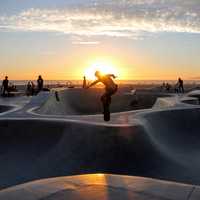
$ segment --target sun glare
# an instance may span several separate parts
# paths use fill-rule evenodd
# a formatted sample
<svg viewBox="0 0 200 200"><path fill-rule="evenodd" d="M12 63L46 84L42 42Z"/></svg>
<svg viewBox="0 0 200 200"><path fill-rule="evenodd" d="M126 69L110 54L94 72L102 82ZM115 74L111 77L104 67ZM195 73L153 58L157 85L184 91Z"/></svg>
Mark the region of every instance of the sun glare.
<svg viewBox="0 0 200 200"><path fill-rule="evenodd" d="M116 67L114 67L112 63L101 61L97 61L93 63L89 66L89 67L85 69L84 75L85 75L87 79L92 80L96 79L95 78L95 75L94 75L96 71L100 71L103 74L115 74L116 76L118 75L118 71Z"/></svg>

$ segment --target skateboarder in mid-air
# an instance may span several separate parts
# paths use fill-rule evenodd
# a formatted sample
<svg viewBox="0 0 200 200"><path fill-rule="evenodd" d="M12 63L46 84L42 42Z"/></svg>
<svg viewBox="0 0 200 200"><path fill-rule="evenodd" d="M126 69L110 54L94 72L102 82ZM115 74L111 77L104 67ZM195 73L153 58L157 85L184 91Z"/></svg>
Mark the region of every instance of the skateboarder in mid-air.
<svg viewBox="0 0 200 200"><path fill-rule="evenodd" d="M109 121L110 119L110 112L109 107L111 103L111 96L115 94L117 92L118 86L118 85L114 83L113 79L117 77L113 74L102 75L98 70L97 72L96 70L95 75L97 78L97 80L96 80L88 86L85 88L87 89L95 85L100 82L104 84L105 86L105 93L102 95L101 100L103 105L104 111L104 119L105 121Z"/></svg>

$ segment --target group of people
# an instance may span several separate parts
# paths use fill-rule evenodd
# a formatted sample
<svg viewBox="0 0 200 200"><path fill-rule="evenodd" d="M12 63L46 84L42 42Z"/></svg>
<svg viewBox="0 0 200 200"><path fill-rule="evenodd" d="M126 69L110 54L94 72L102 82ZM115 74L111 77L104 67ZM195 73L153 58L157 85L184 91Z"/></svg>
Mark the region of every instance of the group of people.
<svg viewBox="0 0 200 200"><path fill-rule="evenodd" d="M184 81L180 78L178 78L178 80L176 84L175 85L174 89L175 93L184 93L185 92L184 87ZM167 83L164 82L162 86L162 90L164 90L168 92L170 92L173 88L171 84Z"/></svg>
<svg viewBox="0 0 200 200"><path fill-rule="evenodd" d="M114 76L116 75L110 74L104 75L100 73L102 72L97 71L96 70L95 75L97 79L93 82L91 84L87 85L86 78L84 75L83 86L84 87L82 88L87 89L95 85L100 82L104 84L105 88L105 93L102 95L101 100L104 107L104 119L105 121L109 121L110 119L109 106L111 102L111 97L117 92L118 88L117 83L116 85L113 79L117 78ZM37 87L35 87L35 85L33 81L29 81L27 85L26 92L27 95L34 95L43 90L44 88L43 89L44 82L42 76L40 75L37 80ZM3 90L2 94L5 95L5 94L10 92L9 89L9 81L7 75L3 81L1 90ZM184 83L182 79L180 77L175 87L175 92L185 93L184 92ZM162 88L167 90L168 92L171 88L171 85L168 83L163 83ZM109 115L108 116L107 119L105 114Z"/></svg>
<svg viewBox="0 0 200 200"><path fill-rule="evenodd" d="M44 81L43 80L41 75L40 75L37 80L37 87L35 87L35 85L33 81L29 81L26 88L26 94L29 95L34 95L43 90ZM16 92L17 90L16 86L10 83L8 77L9 76L5 76L5 78L2 82L1 91L2 96L4 97L9 96L11 92Z"/></svg>
<svg viewBox="0 0 200 200"><path fill-rule="evenodd" d="M33 81L29 81L26 88L26 92L27 96L32 96L38 93L43 90L44 82L44 81L41 75L39 75L37 81L37 88L35 85Z"/></svg>

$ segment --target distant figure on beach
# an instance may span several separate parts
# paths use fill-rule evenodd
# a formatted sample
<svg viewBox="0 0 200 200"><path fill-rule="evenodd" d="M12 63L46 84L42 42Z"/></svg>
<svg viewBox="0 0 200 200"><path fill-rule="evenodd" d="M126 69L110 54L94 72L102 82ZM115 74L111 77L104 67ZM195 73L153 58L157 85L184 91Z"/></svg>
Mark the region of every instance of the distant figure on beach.
<svg viewBox="0 0 200 200"><path fill-rule="evenodd" d="M86 88L87 87L86 76L84 76L83 79L83 88Z"/></svg>
<svg viewBox="0 0 200 200"><path fill-rule="evenodd" d="M11 83L10 82L8 88L9 92L17 92L17 88L16 85L15 85Z"/></svg>
<svg viewBox="0 0 200 200"><path fill-rule="evenodd" d="M6 96L6 92L8 97L9 95L9 83L8 76L6 76L2 83L1 92L3 89L2 95L5 96Z"/></svg>
<svg viewBox="0 0 200 200"><path fill-rule="evenodd" d="M114 83L113 79L117 77L113 74L102 75L101 72L97 71L96 70L95 75L97 79L98 80L96 80L88 86L85 88L87 89L95 85L100 82L104 84L105 86L105 93L102 95L101 100L103 105L104 111L104 119L105 121L109 121L110 119L110 112L109 107L111 103L111 96L115 94L116 93L118 89L118 85Z"/></svg>
<svg viewBox="0 0 200 200"><path fill-rule="evenodd" d="M41 75L39 75L37 82L37 86L38 92L42 91L43 89L43 82L44 82Z"/></svg>
<svg viewBox="0 0 200 200"><path fill-rule="evenodd" d="M33 96L35 93L35 86L33 82L31 81L29 81L27 85L26 91L26 95L29 96Z"/></svg>
<svg viewBox="0 0 200 200"><path fill-rule="evenodd" d="M31 81L29 81L26 88L26 95L29 96L31 95L32 88Z"/></svg>
<svg viewBox="0 0 200 200"><path fill-rule="evenodd" d="M184 82L180 77L178 80L178 88L180 93L184 93Z"/></svg>
<svg viewBox="0 0 200 200"><path fill-rule="evenodd" d="M36 91L35 90L35 85L33 81L31 81L31 87L32 85L31 92L32 97L34 95Z"/></svg>
<svg viewBox="0 0 200 200"><path fill-rule="evenodd" d="M174 91L175 93L179 93L179 84L177 82L174 87Z"/></svg>
<svg viewBox="0 0 200 200"><path fill-rule="evenodd" d="M166 85L164 81L161 87L161 91L165 90L166 86Z"/></svg>
<svg viewBox="0 0 200 200"><path fill-rule="evenodd" d="M167 82L165 88L166 86L166 91L169 92L171 88L171 85L168 83Z"/></svg>

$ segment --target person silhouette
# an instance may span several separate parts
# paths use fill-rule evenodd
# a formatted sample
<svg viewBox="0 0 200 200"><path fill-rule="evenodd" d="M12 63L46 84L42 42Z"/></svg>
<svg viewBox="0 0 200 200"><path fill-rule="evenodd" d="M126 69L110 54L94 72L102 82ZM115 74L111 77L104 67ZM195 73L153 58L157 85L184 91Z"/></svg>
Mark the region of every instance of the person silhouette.
<svg viewBox="0 0 200 200"><path fill-rule="evenodd" d="M33 96L35 93L35 85L33 81L31 81L31 95Z"/></svg>
<svg viewBox="0 0 200 200"><path fill-rule="evenodd" d="M29 96L30 96L32 92L32 87L31 82L30 80L27 84L26 89L26 95Z"/></svg>
<svg viewBox="0 0 200 200"><path fill-rule="evenodd" d="M84 76L83 79L83 88L86 88L87 83L86 78L86 76Z"/></svg>
<svg viewBox="0 0 200 200"><path fill-rule="evenodd" d="M3 89L2 95L5 96L6 96L6 91L8 96L9 94L9 83L8 76L5 76L5 79L3 80L1 90Z"/></svg>
<svg viewBox="0 0 200 200"><path fill-rule="evenodd" d="M104 111L104 119L105 121L109 121L110 119L110 112L109 107L111 103L111 96L115 94L116 93L118 89L118 85L114 83L113 79L117 78L116 77L114 74L110 74L102 75L100 71L96 71L95 74L95 75L97 79L88 86L85 88L87 89L95 85L100 82L104 84L105 88L105 93L101 96L101 100L103 105Z"/></svg>
<svg viewBox="0 0 200 200"><path fill-rule="evenodd" d="M42 91L43 89L43 82L44 82L41 75L39 75L38 78L37 82L37 86L38 92Z"/></svg>
<svg viewBox="0 0 200 200"><path fill-rule="evenodd" d="M179 87L178 85L179 91L180 93L184 93L184 81L180 78L178 79Z"/></svg>

